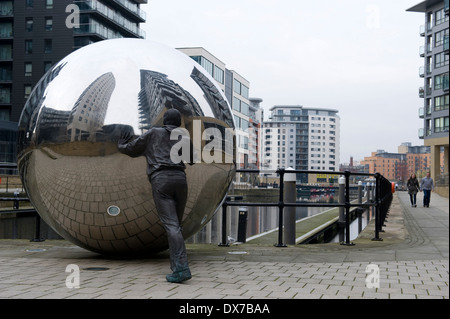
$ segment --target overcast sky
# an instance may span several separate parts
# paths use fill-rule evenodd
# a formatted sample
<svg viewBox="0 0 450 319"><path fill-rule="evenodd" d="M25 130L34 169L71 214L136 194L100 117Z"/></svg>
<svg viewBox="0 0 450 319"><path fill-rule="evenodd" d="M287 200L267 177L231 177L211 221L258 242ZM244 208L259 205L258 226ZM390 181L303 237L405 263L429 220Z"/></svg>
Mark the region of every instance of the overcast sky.
<svg viewBox="0 0 450 319"><path fill-rule="evenodd" d="M174 47L203 47L250 82L250 96L263 98L262 105L267 116L272 105L302 105L306 107L330 108L339 110L341 121L340 163L348 163L351 155L357 162L380 148L390 152L397 152L397 147L403 142L410 142L414 145L423 145L423 140L418 139L418 129L423 126L423 121L418 118L418 109L424 105L418 94L419 86L423 86L423 79L419 78L418 71L424 60L419 55L419 47L424 43L419 34L419 26L424 23L424 13L405 12L421 0L335 0L313 1L285 0L232 0L222 1L200 0L150 0L142 8L147 14L147 22L141 26L147 33L146 38Z"/></svg>

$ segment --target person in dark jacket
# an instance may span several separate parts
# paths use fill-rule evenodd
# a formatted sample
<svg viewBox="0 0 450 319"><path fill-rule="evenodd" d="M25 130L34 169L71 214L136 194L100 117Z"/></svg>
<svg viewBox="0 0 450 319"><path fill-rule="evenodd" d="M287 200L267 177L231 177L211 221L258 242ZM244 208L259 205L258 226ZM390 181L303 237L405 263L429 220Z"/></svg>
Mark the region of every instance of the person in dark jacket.
<svg viewBox="0 0 450 319"><path fill-rule="evenodd" d="M172 282L181 282L191 278L191 274L188 263L186 249L181 227L181 223L187 199L188 189L185 172L186 165L181 161L177 162L172 161L174 145L180 141L170 139L172 131L181 125L181 115L179 111L175 109L169 109L165 112L163 120L164 127L156 127L152 128L144 134L129 142L129 136L123 136L118 142L118 148L121 153L134 157L145 156L147 160L147 172L152 188L154 202L160 219L167 233L169 245L171 269L173 273L166 276L167 281Z"/></svg>
<svg viewBox="0 0 450 319"><path fill-rule="evenodd" d="M416 203L416 199L418 191L420 190L419 183L417 179L415 174L414 173L410 175L410 177L407 182L407 187L408 193L410 197L411 205L413 207L417 207Z"/></svg>

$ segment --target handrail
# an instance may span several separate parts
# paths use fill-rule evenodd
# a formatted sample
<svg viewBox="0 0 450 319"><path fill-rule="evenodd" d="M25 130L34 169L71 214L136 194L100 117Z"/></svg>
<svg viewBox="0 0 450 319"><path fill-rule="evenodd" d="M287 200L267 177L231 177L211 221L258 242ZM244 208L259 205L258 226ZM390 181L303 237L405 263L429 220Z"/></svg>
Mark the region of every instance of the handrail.
<svg viewBox="0 0 450 319"><path fill-rule="evenodd" d="M279 201L275 203L254 203L232 201L226 196L222 204L222 240L219 246L230 246L227 241L226 230L227 219L226 212L228 206L243 206L266 207L279 207L278 230L278 243L274 245L277 247L287 247L283 242L283 211L284 207L345 207L345 217L346 239L342 244L347 245L354 245L350 241L350 207L359 207L364 208L375 207L375 237L371 240L382 240L379 236L392 200L392 184L385 178L381 174L361 173L346 171L323 171L291 170L281 169L275 170L236 169L236 173L256 173L260 174L266 172L276 173L280 175L279 197ZM345 203L284 203L284 176L286 173L323 174L344 175L345 179ZM376 185L375 199L373 202L359 203L350 203L350 176L360 176L375 177Z"/></svg>

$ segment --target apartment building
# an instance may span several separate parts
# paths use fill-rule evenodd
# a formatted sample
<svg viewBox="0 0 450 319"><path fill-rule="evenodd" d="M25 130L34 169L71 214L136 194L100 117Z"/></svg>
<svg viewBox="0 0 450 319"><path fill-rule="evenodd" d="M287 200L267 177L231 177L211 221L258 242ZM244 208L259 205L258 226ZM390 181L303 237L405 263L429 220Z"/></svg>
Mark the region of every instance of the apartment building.
<svg viewBox="0 0 450 319"><path fill-rule="evenodd" d="M0 163L16 163L16 147L17 125L24 105L34 86L51 67L73 51L88 44L107 39L127 37L132 38L144 38L146 33L139 27L146 19L146 13L140 9L140 5L148 0L25 0L18 1L8 0L0 0Z"/></svg>
<svg viewBox="0 0 450 319"><path fill-rule="evenodd" d="M300 105L278 105L270 108L271 114L268 121L264 121L263 126L263 131L262 168L268 170L274 170L291 167L297 170L307 170L338 171L340 159L340 118L338 115L338 110L331 109L311 108L306 108ZM297 174L297 181L305 184L309 178L304 174ZM271 174L272 179L277 175Z"/></svg>
<svg viewBox="0 0 450 319"><path fill-rule="evenodd" d="M424 119L424 127L419 129L419 137L424 140L424 145L430 147L431 155L431 162L430 167L431 174L438 186L441 185L447 189L443 192L448 198L448 164L449 142L449 0L426 0L408 9L407 12L416 12L424 14L424 25L420 26L420 35L424 40L424 45L420 47L419 52L420 56L424 58L424 65L419 67L419 76L424 79L424 86L419 88L419 95L423 100L423 105L419 109L419 117ZM443 149L444 165L444 171L441 173L440 166L441 149Z"/></svg>
<svg viewBox="0 0 450 319"><path fill-rule="evenodd" d="M262 121L262 110L260 106L262 99L250 98L249 93L250 84L248 80L235 71L226 68L226 64L202 47L189 47L187 48L178 48L179 51L189 56L203 67L217 82L220 87L223 91L231 107L234 116L236 139L236 160L237 168L249 168L256 169L259 165L259 132ZM244 174L238 174L235 181L244 181Z"/></svg>

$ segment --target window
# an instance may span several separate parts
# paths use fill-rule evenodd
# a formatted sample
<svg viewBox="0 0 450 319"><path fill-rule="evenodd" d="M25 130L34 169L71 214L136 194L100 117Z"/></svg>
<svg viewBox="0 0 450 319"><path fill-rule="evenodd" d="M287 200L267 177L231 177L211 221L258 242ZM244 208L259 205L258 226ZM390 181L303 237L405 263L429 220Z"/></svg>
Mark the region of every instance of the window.
<svg viewBox="0 0 450 319"><path fill-rule="evenodd" d="M46 8L48 9L52 9L53 7L53 0L46 0Z"/></svg>
<svg viewBox="0 0 450 319"><path fill-rule="evenodd" d="M0 16L12 16L13 14L13 1L11 0L10 1L6 1L0 2Z"/></svg>
<svg viewBox="0 0 450 319"><path fill-rule="evenodd" d="M44 63L44 72L48 72L50 69L52 65L52 62L46 61Z"/></svg>
<svg viewBox="0 0 450 319"><path fill-rule="evenodd" d="M239 94L241 94L241 84L238 80L234 79L233 86L234 93L235 92Z"/></svg>
<svg viewBox="0 0 450 319"><path fill-rule="evenodd" d="M439 89L443 89L444 85L443 85L446 78L448 82L448 73L446 73L444 74L438 75L434 77L434 88L435 90Z"/></svg>
<svg viewBox="0 0 450 319"><path fill-rule="evenodd" d="M51 53L52 51L52 39L45 39L44 42L44 53Z"/></svg>
<svg viewBox="0 0 450 319"><path fill-rule="evenodd" d="M24 98L26 98L26 99L30 96L32 89L32 85L27 85L29 84L25 85L24 86Z"/></svg>
<svg viewBox="0 0 450 319"><path fill-rule="evenodd" d="M439 111L447 109L449 109L449 95L447 94L448 95L439 96L434 98L434 109L435 111Z"/></svg>
<svg viewBox="0 0 450 319"><path fill-rule="evenodd" d="M33 30L33 18L26 18L26 25L25 27L27 32L32 32Z"/></svg>
<svg viewBox="0 0 450 319"><path fill-rule="evenodd" d="M11 88L9 87L3 87L1 84L0 87L0 103L3 104L9 104L11 101ZM8 118L9 116L9 110L8 112Z"/></svg>
<svg viewBox="0 0 450 319"><path fill-rule="evenodd" d="M434 123L434 131L435 133L444 132L448 132L449 130L449 118L448 116L446 117L435 118Z"/></svg>
<svg viewBox="0 0 450 319"><path fill-rule="evenodd" d="M224 84L224 71L220 68L214 65L214 74L213 76L215 80L222 84Z"/></svg>
<svg viewBox="0 0 450 319"><path fill-rule="evenodd" d="M46 17L45 20L45 30L48 31L52 31L53 29L53 21L52 17Z"/></svg>
<svg viewBox="0 0 450 319"><path fill-rule="evenodd" d="M0 38L8 38L13 36L13 27L12 23L0 23Z"/></svg>
<svg viewBox="0 0 450 319"><path fill-rule="evenodd" d="M10 114L9 109L0 109L0 121L9 121L10 119ZM0 102L1 100L1 95L0 97Z"/></svg>
<svg viewBox="0 0 450 319"><path fill-rule="evenodd" d="M449 17L445 15L445 13L444 8L440 9L442 10L436 11L435 16L435 25L438 25L445 22L449 20Z"/></svg>
<svg viewBox="0 0 450 319"><path fill-rule="evenodd" d="M32 54L32 40L25 40L25 54Z"/></svg>
<svg viewBox="0 0 450 319"><path fill-rule="evenodd" d="M441 45L443 45L444 41L444 37L449 35L449 30L448 28L436 33L435 34L435 47L437 47Z"/></svg>
<svg viewBox="0 0 450 319"><path fill-rule="evenodd" d="M444 66L449 65L449 55L447 55L443 52L440 53L435 55L435 68L443 67Z"/></svg>
<svg viewBox="0 0 450 319"><path fill-rule="evenodd" d="M30 62L25 62L25 76L32 76L32 63Z"/></svg>
<svg viewBox="0 0 450 319"><path fill-rule="evenodd" d="M26 7L29 8L33 8L33 0L26 0Z"/></svg>
<svg viewBox="0 0 450 319"><path fill-rule="evenodd" d="M12 59L12 45L10 44L1 44L0 47L0 60L8 60Z"/></svg>
<svg viewBox="0 0 450 319"><path fill-rule="evenodd" d="M239 112L241 111L241 102L238 98L234 97L233 98L233 109Z"/></svg>

